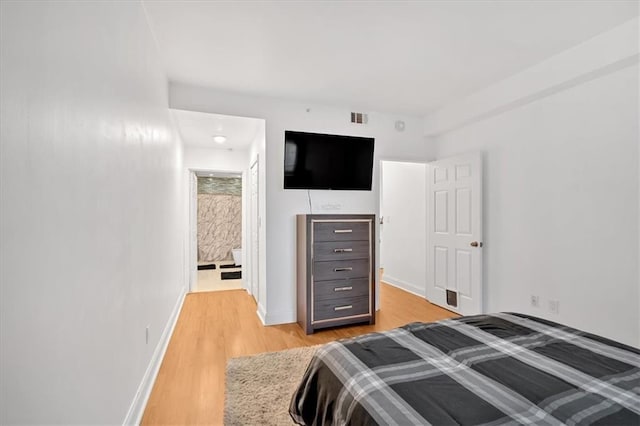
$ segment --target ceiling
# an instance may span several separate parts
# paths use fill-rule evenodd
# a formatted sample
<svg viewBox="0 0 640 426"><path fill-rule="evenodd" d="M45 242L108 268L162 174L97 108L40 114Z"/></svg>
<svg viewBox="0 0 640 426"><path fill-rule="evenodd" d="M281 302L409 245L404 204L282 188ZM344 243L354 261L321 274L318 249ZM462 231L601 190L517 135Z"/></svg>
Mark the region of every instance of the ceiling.
<svg viewBox="0 0 640 426"><path fill-rule="evenodd" d="M256 136L258 132L262 130L264 123L261 119L248 118L181 110L172 109L183 143L186 147L241 150L247 150ZM220 145L213 140L213 136L226 136L226 141Z"/></svg>
<svg viewBox="0 0 640 426"><path fill-rule="evenodd" d="M638 15L638 3L634 1L561 1L512 0L508 1L307 1L285 2L261 1L143 1L170 79L178 82L238 92L348 106L361 109L422 115L440 106L475 92L622 23Z"/></svg>

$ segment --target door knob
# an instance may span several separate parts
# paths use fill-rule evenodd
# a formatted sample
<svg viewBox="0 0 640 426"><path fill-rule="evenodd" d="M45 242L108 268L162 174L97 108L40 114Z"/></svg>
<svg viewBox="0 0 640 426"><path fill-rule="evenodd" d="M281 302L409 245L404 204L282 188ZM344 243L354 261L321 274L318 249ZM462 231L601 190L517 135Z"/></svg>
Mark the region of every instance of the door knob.
<svg viewBox="0 0 640 426"><path fill-rule="evenodd" d="M482 247L483 245L483 243L481 242L474 241L470 243L470 246L473 247Z"/></svg>

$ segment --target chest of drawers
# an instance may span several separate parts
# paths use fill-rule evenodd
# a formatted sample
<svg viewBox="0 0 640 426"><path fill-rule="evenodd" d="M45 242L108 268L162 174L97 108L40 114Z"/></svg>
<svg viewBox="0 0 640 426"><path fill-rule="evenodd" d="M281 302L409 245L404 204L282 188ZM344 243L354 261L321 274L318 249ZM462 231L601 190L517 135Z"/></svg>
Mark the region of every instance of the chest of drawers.
<svg viewBox="0 0 640 426"><path fill-rule="evenodd" d="M375 244L375 215L297 215L297 321L307 334L311 334L317 329L364 322L371 324L375 323Z"/></svg>

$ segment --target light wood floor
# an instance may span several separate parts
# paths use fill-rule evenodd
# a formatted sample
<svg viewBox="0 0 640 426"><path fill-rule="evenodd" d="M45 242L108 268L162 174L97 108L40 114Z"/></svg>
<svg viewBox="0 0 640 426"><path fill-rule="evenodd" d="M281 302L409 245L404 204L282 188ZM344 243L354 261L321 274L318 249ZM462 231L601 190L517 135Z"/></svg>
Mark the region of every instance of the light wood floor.
<svg viewBox="0 0 640 426"><path fill-rule="evenodd" d="M256 305L252 297L242 290L188 294L166 353L144 414L142 424L175 424L183 425L206 424L222 424L223 418L226 361L230 358L297 347L314 345L369 332L387 330L415 321L428 322L456 316L455 314L431 304L423 299L383 283L381 287L381 308L376 317L376 324L329 329L307 336L297 324L292 324L264 327L256 315Z"/></svg>

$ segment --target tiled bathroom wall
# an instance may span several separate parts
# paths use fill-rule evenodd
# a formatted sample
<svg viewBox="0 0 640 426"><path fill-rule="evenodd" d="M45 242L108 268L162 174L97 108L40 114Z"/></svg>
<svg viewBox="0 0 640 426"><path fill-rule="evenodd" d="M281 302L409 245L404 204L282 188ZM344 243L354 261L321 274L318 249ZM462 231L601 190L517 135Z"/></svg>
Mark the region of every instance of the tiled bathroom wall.
<svg viewBox="0 0 640 426"><path fill-rule="evenodd" d="M198 261L219 261L232 259L231 249L241 247L241 178L203 177L198 177Z"/></svg>

